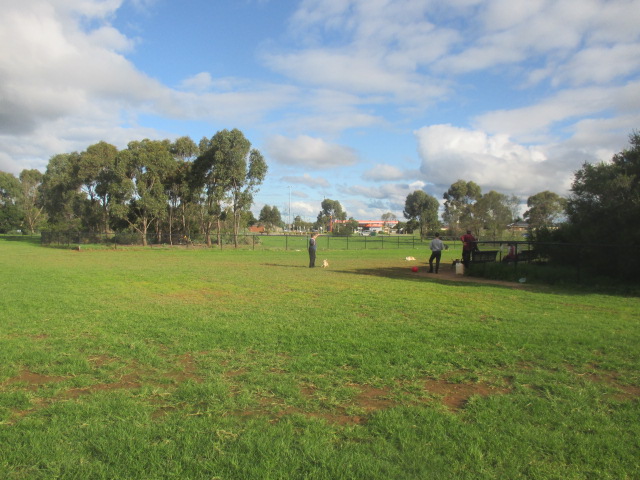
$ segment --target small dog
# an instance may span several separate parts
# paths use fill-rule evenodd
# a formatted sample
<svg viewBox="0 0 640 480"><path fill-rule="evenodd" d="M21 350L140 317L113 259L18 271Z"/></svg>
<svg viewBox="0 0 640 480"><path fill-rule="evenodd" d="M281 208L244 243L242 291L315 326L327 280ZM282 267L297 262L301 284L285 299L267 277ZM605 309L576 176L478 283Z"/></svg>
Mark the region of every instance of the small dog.
<svg viewBox="0 0 640 480"><path fill-rule="evenodd" d="M325 258L322 263L322 268L327 268L329 265L329 263Z"/></svg>
<svg viewBox="0 0 640 480"><path fill-rule="evenodd" d="M406 259L404 260L409 261L414 261L417 259L413 258L415 257L409 256L404 258Z"/></svg>

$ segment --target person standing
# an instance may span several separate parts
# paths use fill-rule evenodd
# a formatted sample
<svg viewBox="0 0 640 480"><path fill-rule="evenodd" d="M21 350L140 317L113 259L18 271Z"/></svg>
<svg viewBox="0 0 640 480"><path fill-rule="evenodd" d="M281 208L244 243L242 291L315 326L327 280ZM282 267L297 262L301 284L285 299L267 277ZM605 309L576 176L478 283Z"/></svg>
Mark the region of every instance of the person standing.
<svg viewBox="0 0 640 480"><path fill-rule="evenodd" d="M440 237L439 233L435 233L435 238L431 241L430 245L431 255L429 259L429 273L433 273L433 262L435 258L435 273L437 274L439 270L440 263L442 250L444 249L444 245Z"/></svg>
<svg viewBox="0 0 640 480"><path fill-rule="evenodd" d="M317 240L318 233L313 233L309 241L309 245L308 249L309 253L309 267L311 268L315 267L316 253L317 247L317 243L316 238Z"/></svg>
<svg viewBox="0 0 640 480"><path fill-rule="evenodd" d="M461 240L463 244L462 261L466 269L468 267L471 259L472 252L477 249L477 239L472 235L471 230L467 230L466 234L461 236Z"/></svg>

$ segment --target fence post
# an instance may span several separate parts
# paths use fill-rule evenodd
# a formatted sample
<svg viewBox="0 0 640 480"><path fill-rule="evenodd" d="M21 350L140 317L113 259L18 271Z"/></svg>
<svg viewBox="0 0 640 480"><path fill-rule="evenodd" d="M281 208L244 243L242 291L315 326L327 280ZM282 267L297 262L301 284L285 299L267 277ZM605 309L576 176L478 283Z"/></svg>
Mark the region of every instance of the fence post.
<svg viewBox="0 0 640 480"><path fill-rule="evenodd" d="M289 235L285 234L285 251L288 251L288 236Z"/></svg>
<svg viewBox="0 0 640 480"><path fill-rule="evenodd" d="M582 254L582 250L581 246L578 246L578 250L577 255L578 255L577 268L576 267L577 273L577 283L580 284L581 282L581 272Z"/></svg>

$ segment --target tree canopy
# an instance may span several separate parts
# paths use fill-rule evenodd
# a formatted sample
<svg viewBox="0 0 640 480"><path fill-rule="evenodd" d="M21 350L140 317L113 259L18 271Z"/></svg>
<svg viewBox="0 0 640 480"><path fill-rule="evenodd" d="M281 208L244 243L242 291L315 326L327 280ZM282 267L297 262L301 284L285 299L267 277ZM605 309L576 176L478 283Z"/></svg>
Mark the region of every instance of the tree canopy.
<svg viewBox="0 0 640 480"><path fill-rule="evenodd" d="M438 214L439 203L436 198L428 194L421 190L417 190L407 196L403 213L405 217L410 220L416 220L419 224L421 238L425 238L429 230L434 230L439 227Z"/></svg>
<svg viewBox="0 0 640 480"><path fill-rule="evenodd" d="M168 233L171 242L176 231L180 238L189 238L194 230L202 231L210 245L210 231L217 226L219 244L222 223L230 220L236 246L239 226L250 218L247 213L253 202L253 196L266 176L267 165L259 151L255 149L239 130L217 132L211 139L203 139L198 146L188 137L181 137L174 141L145 139L131 142L122 151L104 141L90 146L84 151L59 154L51 157L44 175L36 171L24 171L19 179L9 174L0 173L0 228L16 229L20 226L30 231L37 230L45 219L48 227L60 230L84 230L95 233L137 232L144 244L151 233L159 238Z"/></svg>

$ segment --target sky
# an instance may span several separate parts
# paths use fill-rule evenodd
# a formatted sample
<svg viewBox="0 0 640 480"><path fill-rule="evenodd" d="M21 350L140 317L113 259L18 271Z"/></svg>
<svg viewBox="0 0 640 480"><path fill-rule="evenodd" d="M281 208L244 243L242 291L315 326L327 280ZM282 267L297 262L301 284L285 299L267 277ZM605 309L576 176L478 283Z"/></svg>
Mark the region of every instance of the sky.
<svg viewBox="0 0 640 480"><path fill-rule="evenodd" d="M485 194L492 190L520 197L525 210L527 197L546 190L567 196L576 171L586 162L605 162L628 146L629 135L640 127L640 0L304 0L0 0L0 170L17 175L25 168L44 171L52 155L82 150L103 140L123 150L131 140L191 138L197 143L223 129L238 128L265 157L269 170L252 209L257 216L264 205L277 206L285 222L296 216L314 222L324 199L338 200L350 218L377 219L389 211L402 221L406 195L420 189L442 201L443 194L456 180L475 181Z"/></svg>

